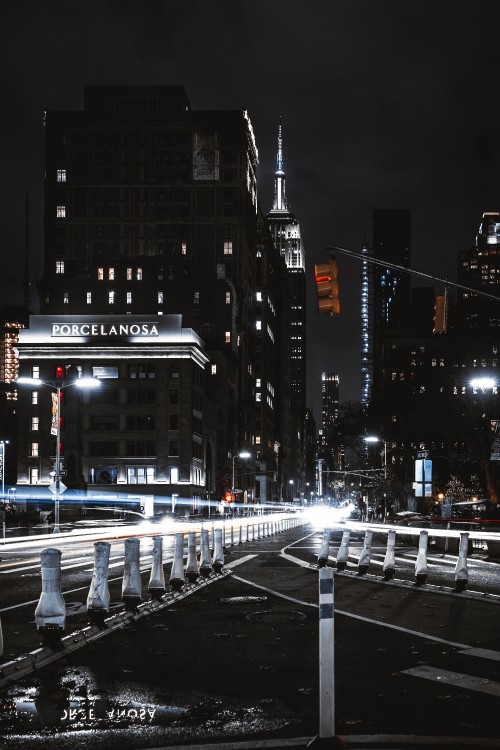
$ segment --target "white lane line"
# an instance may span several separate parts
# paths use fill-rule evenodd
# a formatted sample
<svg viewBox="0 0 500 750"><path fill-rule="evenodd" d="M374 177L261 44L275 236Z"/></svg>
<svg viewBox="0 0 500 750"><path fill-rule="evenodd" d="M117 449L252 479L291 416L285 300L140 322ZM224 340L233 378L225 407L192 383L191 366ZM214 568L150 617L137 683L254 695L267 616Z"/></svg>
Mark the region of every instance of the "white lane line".
<svg viewBox="0 0 500 750"><path fill-rule="evenodd" d="M403 671L400 673L429 680L448 686L453 686L500 697L500 683L494 681L465 674L443 670L423 665Z"/></svg>
<svg viewBox="0 0 500 750"><path fill-rule="evenodd" d="M468 656L473 656L488 659L494 661L500 661L500 652L482 648L476 647L472 647L459 652L461 654Z"/></svg>
<svg viewBox="0 0 500 750"><path fill-rule="evenodd" d="M249 580L245 579L233 574L232 578L246 584L250 585L280 598L282 598L302 606L306 606L313 607L317 609L319 605L312 603L306 602L289 596L282 593L261 585Z"/></svg>
<svg viewBox="0 0 500 750"><path fill-rule="evenodd" d="M225 565L226 568L230 568L231 569L240 565L258 556L258 555L254 554L250 554L245 556L244 556L233 561Z"/></svg>

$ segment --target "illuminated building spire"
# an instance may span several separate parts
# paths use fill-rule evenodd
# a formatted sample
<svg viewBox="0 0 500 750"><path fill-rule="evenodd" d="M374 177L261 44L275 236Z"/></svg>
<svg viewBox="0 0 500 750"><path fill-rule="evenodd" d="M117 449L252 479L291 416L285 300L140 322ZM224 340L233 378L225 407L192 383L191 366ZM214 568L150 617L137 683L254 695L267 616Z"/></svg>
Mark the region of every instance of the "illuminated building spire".
<svg viewBox="0 0 500 750"><path fill-rule="evenodd" d="M279 121L278 138L277 167L275 175L275 189L273 205L273 211L287 211L288 209L285 192L285 175L283 169L283 152L282 131L281 116Z"/></svg>

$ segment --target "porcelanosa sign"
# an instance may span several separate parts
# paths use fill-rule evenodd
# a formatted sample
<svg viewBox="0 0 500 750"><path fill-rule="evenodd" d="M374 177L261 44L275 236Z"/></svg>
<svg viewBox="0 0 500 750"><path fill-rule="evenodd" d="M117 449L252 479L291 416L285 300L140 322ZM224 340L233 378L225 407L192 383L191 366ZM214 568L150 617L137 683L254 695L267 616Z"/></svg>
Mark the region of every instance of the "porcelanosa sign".
<svg viewBox="0 0 500 750"><path fill-rule="evenodd" d="M112 323L114 322L98 323L51 323L51 337L116 337L141 336L146 337L159 336L158 323L148 322Z"/></svg>

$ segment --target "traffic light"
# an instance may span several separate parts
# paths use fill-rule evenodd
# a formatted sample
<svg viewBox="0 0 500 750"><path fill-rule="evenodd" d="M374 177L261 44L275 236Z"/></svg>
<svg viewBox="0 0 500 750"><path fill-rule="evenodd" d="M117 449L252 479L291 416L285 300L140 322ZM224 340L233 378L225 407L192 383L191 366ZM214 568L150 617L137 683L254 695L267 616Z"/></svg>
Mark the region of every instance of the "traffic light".
<svg viewBox="0 0 500 750"><path fill-rule="evenodd" d="M434 315L434 323L433 334L439 334L446 333L447 329L448 307L448 301L446 293L445 295L436 296L435 300Z"/></svg>
<svg viewBox="0 0 500 750"><path fill-rule="evenodd" d="M336 261L332 259L327 263L315 265L315 278L317 290L318 304L318 310L320 314L329 313L337 316L340 312L338 277L338 270Z"/></svg>
<svg viewBox="0 0 500 750"><path fill-rule="evenodd" d="M224 502L229 503L230 503L234 502L234 494L228 491L226 491L224 497Z"/></svg>

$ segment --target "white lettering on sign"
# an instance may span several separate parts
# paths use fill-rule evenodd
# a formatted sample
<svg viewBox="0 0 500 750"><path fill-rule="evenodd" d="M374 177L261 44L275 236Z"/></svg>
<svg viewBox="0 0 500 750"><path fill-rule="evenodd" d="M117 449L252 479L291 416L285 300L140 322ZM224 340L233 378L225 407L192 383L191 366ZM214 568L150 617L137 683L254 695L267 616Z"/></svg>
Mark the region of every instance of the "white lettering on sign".
<svg viewBox="0 0 500 750"><path fill-rule="evenodd" d="M90 336L94 337L115 336L159 336L158 324L150 323L115 324L110 323L106 324L59 324L53 323L51 326L51 336L56 337L82 337Z"/></svg>

